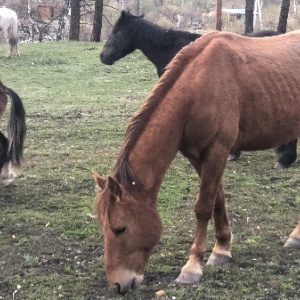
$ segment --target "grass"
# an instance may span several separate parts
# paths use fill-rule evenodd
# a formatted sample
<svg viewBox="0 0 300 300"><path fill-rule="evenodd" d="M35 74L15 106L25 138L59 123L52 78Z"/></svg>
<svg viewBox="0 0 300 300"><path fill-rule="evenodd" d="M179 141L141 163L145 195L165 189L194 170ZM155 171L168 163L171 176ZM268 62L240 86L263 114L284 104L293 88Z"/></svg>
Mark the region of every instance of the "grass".
<svg viewBox="0 0 300 300"><path fill-rule="evenodd" d="M1 80L20 95L26 108L28 132L25 154L26 161L21 175L12 186L0 189L0 299L73 299L155 299L155 291L163 289L167 295L161 299L215 299L220 300L299 299L299 251L282 249L282 245L295 225L300 208L299 187L299 162L295 163L290 169L279 171L272 168L276 158L272 150L262 152L244 153L238 162L228 164L224 177L228 211L235 237L232 249L233 258L229 266L218 268L210 268L204 265L204 276L200 285L184 286L175 284L174 280L187 259L193 237L195 222L193 211L193 200L198 190L198 179L190 164L178 154L167 174L160 192L159 207L164 226L163 237L147 268L145 282L139 289L122 297L114 295L108 290L103 268L101 235L96 221L92 216L94 212L94 183L91 177L91 169L103 174L108 174L117 156L122 143L127 121L151 90L157 81L155 68L137 51L112 66L101 65L98 57L102 44L75 42L55 43L21 44L21 59L4 59L4 44L0 48ZM213 228L211 224L208 234L208 255L213 245ZM6 119L1 122L1 128L5 132Z"/></svg>

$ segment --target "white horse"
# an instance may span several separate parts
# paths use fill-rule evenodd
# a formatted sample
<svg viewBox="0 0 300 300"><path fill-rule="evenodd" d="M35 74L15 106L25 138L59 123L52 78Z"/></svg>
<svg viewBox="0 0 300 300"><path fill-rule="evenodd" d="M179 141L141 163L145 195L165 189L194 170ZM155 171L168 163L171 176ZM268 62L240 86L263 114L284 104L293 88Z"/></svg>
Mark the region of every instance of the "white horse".
<svg viewBox="0 0 300 300"><path fill-rule="evenodd" d="M8 49L6 57L11 57L14 51L17 58L18 57L20 56L18 42L18 20L17 15L14 11L10 9L5 7L1 7L0 10L0 30L2 30L4 34L4 38L7 40L8 44Z"/></svg>

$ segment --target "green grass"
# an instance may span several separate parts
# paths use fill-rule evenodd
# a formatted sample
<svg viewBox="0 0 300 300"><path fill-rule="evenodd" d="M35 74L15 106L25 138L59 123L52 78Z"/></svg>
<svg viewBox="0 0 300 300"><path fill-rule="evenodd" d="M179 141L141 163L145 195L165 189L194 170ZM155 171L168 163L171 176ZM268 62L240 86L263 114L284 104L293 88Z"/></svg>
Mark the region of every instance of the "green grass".
<svg viewBox="0 0 300 300"><path fill-rule="evenodd" d="M21 44L21 59L6 59L4 44L0 48L1 80L20 95L26 108L28 132L25 153L25 164L21 175L12 186L0 189L0 299L38 299L42 300L57 299L155 299L155 291L162 289L167 293L165 299L214 299L218 300L299 299L299 273L300 251L282 250L282 245L295 225L300 208L299 183L299 161L287 170L278 171L272 168L276 158L272 150L252 153L243 153L240 161L228 164L224 177L228 211L234 235L232 250L233 257L229 266L218 268L204 267L204 276L200 285L184 286L175 284L174 280L187 259L194 233L195 221L193 202L198 189L198 179L193 169L181 155L177 155L162 185L159 198L159 208L164 226L163 238L148 265L144 284L137 290L123 297L114 295L108 290L103 267L103 247L97 222L92 216L94 212L94 182L91 176L91 169L105 175L109 173L118 155L128 120L136 109L147 96L157 81L156 70L138 51L109 67L100 63L99 54L102 44L75 42L55 43ZM208 233L208 256L214 242L212 224ZM4 132L6 125L6 118L0 125Z"/></svg>

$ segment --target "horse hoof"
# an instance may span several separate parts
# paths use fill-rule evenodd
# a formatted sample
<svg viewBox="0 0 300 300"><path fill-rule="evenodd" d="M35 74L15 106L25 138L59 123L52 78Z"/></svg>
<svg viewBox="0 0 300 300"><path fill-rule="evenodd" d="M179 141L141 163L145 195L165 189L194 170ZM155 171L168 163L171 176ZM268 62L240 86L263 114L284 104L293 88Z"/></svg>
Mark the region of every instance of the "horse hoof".
<svg viewBox="0 0 300 300"><path fill-rule="evenodd" d="M280 169L279 170L287 168L285 166L278 162L274 165L275 170L276 169Z"/></svg>
<svg viewBox="0 0 300 300"><path fill-rule="evenodd" d="M300 249L300 239L297 238L289 237L287 241L286 242L283 247L285 248L289 248Z"/></svg>
<svg viewBox="0 0 300 300"><path fill-rule="evenodd" d="M211 254L206 264L212 266L220 265L224 265L224 264L228 263L231 258L232 257L230 253L226 254L222 254L212 253Z"/></svg>
<svg viewBox="0 0 300 300"><path fill-rule="evenodd" d="M202 272L200 273L182 272L180 274L175 281L175 282L185 284L198 284L201 280L202 276Z"/></svg>
<svg viewBox="0 0 300 300"><path fill-rule="evenodd" d="M227 161L235 161L239 158L235 155L230 154L228 157Z"/></svg>

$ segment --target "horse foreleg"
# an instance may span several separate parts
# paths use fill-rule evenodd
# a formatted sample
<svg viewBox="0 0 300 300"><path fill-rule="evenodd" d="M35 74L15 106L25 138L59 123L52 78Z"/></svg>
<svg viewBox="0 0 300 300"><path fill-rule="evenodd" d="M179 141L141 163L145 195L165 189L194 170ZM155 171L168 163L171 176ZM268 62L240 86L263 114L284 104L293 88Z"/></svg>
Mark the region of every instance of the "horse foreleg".
<svg viewBox="0 0 300 300"><path fill-rule="evenodd" d="M227 215L225 204L225 197L222 185L221 185L218 192L214 209L214 216L213 214L216 236L216 243L210 256L207 262L207 265L219 265L227 263L231 257L230 247L233 236L232 235L230 226Z"/></svg>
<svg viewBox="0 0 300 300"><path fill-rule="evenodd" d="M201 279L203 274L201 265L206 249L206 239L208 222L212 216L215 207L215 220L218 219L216 227L217 233L217 243L214 250L216 254L221 254L230 258L231 256L229 248L230 246L231 234L225 210L224 195L221 183L221 179L224 171L229 151L228 152L224 151L223 145L215 143L217 144L204 154L200 163L191 162L197 171L201 178L200 192L195 203L195 211L197 222L194 242L191 248L188 261L181 271L181 272L176 281L180 283L198 283ZM222 228L224 222L226 225L226 230ZM226 253L222 250L226 249Z"/></svg>
<svg viewBox="0 0 300 300"><path fill-rule="evenodd" d="M8 42L7 51L6 58L11 58L13 49L13 45L12 44Z"/></svg>
<svg viewBox="0 0 300 300"><path fill-rule="evenodd" d="M199 195L196 201L195 209L197 220L195 237L194 242L191 248L188 261L182 269L180 274L176 280L176 282L188 284L199 283L201 279L203 274L201 265L206 249L206 242L207 228L208 222L212 214L213 205L208 206L203 203Z"/></svg>
<svg viewBox="0 0 300 300"><path fill-rule="evenodd" d="M300 214L299 216L298 223L297 225L290 235L288 239L284 245L285 248L295 248L300 249Z"/></svg>

